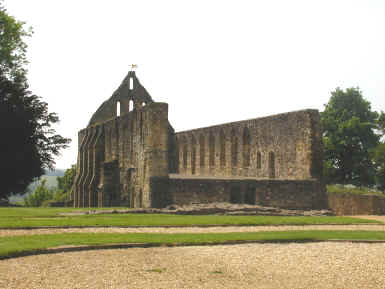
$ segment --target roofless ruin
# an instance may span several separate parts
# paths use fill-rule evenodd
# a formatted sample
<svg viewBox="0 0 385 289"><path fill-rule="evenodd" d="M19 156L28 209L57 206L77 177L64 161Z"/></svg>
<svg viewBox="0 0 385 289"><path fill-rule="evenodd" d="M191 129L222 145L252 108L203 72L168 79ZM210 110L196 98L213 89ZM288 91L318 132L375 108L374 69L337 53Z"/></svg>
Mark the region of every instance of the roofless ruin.
<svg viewBox="0 0 385 289"><path fill-rule="evenodd" d="M319 209L327 207L327 199L322 179L322 150L319 112L315 110L304 110L179 132L175 132L168 120L168 103L155 102L138 80L134 71L130 71L114 94L101 105L91 118L87 127L78 132L78 150L77 173L71 195L74 207L98 207L123 206L136 208L163 207L172 204L182 204L220 202L242 203L298 209Z"/></svg>

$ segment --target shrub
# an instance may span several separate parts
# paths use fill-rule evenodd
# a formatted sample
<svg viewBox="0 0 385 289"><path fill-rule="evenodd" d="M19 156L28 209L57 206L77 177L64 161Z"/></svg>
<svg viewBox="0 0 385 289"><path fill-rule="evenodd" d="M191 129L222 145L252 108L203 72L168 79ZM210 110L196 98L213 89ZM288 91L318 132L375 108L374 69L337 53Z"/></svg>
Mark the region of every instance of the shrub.
<svg viewBox="0 0 385 289"><path fill-rule="evenodd" d="M359 187L352 185L348 185L335 184L331 185L327 185L326 188L328 193L347 194L351 194L372 195L376 195L385 198L385 194L380 191L373 189L365 187Z"/></svg>
<svg viewBox="0 0 385 289"><path fill-rule="evenodd" d="M26 206L31 207L38 207L42 206L43 202L52 199L54 195L54 190L47 187L46 185L46 181L47 180L43 179L40 184L36 187L35 191L27 197L24 201Z"/></svg>

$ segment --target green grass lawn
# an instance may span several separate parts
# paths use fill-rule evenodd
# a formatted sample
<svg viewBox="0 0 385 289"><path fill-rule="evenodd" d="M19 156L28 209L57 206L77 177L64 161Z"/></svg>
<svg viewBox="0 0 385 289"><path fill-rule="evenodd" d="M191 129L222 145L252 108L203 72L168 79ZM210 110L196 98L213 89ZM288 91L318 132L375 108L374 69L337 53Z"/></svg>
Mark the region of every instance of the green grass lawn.
<svg viewBox="0 0 385 289"><path fill-rule="evenodd" d="M70 216L59 216L58 213L63 212L73 212L74 208L0 208L0 228L42 227L59 226L65 227L78 226L168 226L221 225L303 225L326 224L349 224L372 223L382 223L374 220L366 220L348 217L342 217L326 216L318 217L296 216L291 217L283 216L233 216L211 215L182 215L160 214L114 214L92 215ZM88 211L90 209L76 209Z"/></svg>
<svg viewBox="0 0 385 289"><path fill-rule="evenodd" d="M67 208L59 207L61 208L50 207L44 208L40 207L34 208L36 207L0 207L0 218L5 217L57 217L59 213L81 212L85 212L91 210L89 209L96 210L103 210L124 209L128 209L123 207L115 208L75 208L69 207L71 208Z"/></svg>
<svg viewBox="0 0 385 289"><path fill-rule="evenodd" d="M264 232L230 233L178 234L132 233L128 234L106 233L78 233L0 237L0 258L4 258L37 252L49 248L66 245L104 245L134 243L148 243L156 245L191 244L199 244L222 243L234 241L250 241L254 240L273 241L307 241L335 239L347 240L385 240L385 232L369 231L287 231L285 232ZM300 225L329 224L339 224L382 223L377 221L345 217L315 217L257 216L232 216L210 215L180 215L158 214L115 214L68 216L61 216L57 213L80 211L86 211L90 209L56 208L0 208L0 228L6 228L56 226L70 227L75 226L181 226L208 225Z"/></svg>
<svg viewBox="0 0 385 289"><path fill-rule="evenodd" d="M104 233L89 233L85 234L81 233L56 234L52 235L34 235L22 236L0 237L0 258L6 258L36 252L49 248L66 245L100 245L132 243L148 243L157 246L164 245L188 244L193 245L223 243L231 241L252 241L257 240L275 242L291 241L296 242L324 240L336 239L341 240L385 240L385 231L286 231L282 232L262 232L240 233L221 233L199 234L166 234L144 233L136 233L124 234L112 233L108 234Z"/></svg>

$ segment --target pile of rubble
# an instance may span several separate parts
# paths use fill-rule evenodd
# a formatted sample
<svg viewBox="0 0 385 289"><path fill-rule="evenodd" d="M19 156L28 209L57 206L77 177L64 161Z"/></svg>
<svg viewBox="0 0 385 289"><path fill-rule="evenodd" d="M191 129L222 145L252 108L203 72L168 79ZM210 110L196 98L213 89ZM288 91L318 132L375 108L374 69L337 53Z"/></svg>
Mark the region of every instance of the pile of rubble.
<svg viewBox="0 0 385 289"><path fill-rule="evenodd" d="M84 212L76 212L80 214L108 214L115 213L119 214L132 213L137 213L166 214L193 215L211 215L215 214L220 215L250 215L273 216L329 216L334 215L332 211L328 210L306 210L284 209L273 207L265 207L257 205L222 203L214 203L204 204L198 203L200 204L192 204L180 206L176 205L171 205L165 208L145 208L123 209L97 210L91 210Z"/></svg>

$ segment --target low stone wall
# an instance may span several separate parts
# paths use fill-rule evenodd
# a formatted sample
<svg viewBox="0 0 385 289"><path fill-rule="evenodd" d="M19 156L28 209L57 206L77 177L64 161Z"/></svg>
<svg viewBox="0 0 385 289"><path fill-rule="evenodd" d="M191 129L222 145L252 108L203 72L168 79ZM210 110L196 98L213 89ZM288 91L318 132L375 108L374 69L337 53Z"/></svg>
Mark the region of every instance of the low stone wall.
<svg viewBox="0 0 385 289"><path fill-rule="evenodd" d="M272 206L287 209L327 209L327 198L324 187L318 180L266 180L246 179L190 178L184 178L179 176L168 178L152 178L151 184L152 198L152 207L163 207L172 204L181 205L202 203L221 202L239 203L254 204L264 206Z"/></svg>
<svg viewBox="0 0 385 289"><path fill-rule="evenodd" d="M332 193L328 193L328 204L330 209L337 215L381 215L385 214L385 199L379 196L373 195L365 195Z"/></svg>

